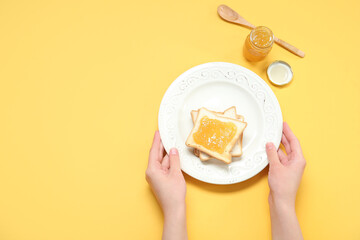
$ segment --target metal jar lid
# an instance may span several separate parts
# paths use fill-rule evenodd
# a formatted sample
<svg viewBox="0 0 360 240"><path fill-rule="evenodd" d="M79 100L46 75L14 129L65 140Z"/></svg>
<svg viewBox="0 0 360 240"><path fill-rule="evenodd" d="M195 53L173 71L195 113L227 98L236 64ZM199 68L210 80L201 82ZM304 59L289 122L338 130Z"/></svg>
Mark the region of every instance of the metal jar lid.
<svg viewBox="0 0 360 240"><path fill-rule="evenodd" d="M293 72L291 66L287 63L283 61L275 61L269 65L267 69L267 75L270 81L274 84L280 86L288 84L293 78Z"/></svg>

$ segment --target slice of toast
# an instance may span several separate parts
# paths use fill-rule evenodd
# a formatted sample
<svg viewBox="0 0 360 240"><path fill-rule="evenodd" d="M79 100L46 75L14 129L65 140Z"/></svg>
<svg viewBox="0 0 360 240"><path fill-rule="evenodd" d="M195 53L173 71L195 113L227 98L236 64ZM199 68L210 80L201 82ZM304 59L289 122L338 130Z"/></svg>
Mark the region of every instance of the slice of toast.
<svg viewBox="0 0 360 240"><path fill-rule="evenodd" d="M218 115L210 111L205 108L201 108L199 111L198 116L195 123L193 128L189 136L186 141L186 145L197 149L213 157L226 163L231 163L231 151L237 141L244 130L247 124L238 120ZM195 140L198 135L201 131L205 131L206 128L206 133L199 135L204 138L205 143ZM208 127L208 123L204 120L211 121L212 127ZM217 147L220 149L215 149ZM227 124L224 126L222 125Z"/></svg>
<svg viewBox="0 0 360 240"><path fill-rule="evenodd" d="M193 151L194 155L200 158L200 151L198 149L194 148Z"/></svg>
<svg viewBox="0 0 360 240"><path fill-rule="evenodd" d="M218 112L212 112L218 115L240 120L240 121L244 121L244 117L236 114L236 109L234 106L227 109L222 113ZM231 151L231 155L234 157L238 157L242 155L242 133L237 142L236 143L234 147ZM199 157L201 161L208 161L206 160L212 159L212 157L205 153L197 151L194 150L194 154ZM197 118L198 112L198 110L192 110L191 113L192 120L194 124Z"/></svg>

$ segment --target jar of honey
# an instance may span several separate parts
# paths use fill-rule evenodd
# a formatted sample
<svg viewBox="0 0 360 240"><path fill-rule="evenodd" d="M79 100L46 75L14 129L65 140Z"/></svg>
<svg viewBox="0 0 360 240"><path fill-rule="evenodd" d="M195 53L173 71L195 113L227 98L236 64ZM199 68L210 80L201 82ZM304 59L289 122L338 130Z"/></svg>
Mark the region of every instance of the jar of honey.
<svg viewBox="0 0 360 240"><path fill-rule="evenodd" d="M269 28L263 26L259 26L259 27L254 28L247 37L245 41L244 48L243 53L244 51L244 56L247 60L252 61L259 61L264 59L268 54L271 50L274 42L274 36L272 32Z"/></svg>

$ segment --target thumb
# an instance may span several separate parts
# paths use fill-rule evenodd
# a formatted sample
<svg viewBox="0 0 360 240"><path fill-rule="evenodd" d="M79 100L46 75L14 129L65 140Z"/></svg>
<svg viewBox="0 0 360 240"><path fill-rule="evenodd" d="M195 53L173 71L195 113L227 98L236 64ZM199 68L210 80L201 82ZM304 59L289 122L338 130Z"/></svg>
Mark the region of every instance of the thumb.
<svg viewBox="0 0 360 240"><path fill-rule="evenodd" d="M170 151L169 157L170 159L170 171L179 170L180 170L180 162L178 150L176 148L172 148Z"/></svg>
<svg viewBox="0 0 360 240"><path fill-rule="evenodd" d="M266 146L266 151L270 167L275 166L281 163L280 162L277 152L276 148L273 143L267 143Z"/></svg>

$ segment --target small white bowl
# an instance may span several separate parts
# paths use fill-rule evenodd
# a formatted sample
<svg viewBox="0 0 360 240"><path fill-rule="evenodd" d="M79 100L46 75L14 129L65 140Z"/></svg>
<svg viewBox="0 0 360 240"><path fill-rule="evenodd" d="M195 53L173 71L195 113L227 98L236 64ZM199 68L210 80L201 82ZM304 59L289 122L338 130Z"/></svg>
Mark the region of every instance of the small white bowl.
<svg viewBox="0 0 360 240"><path fill-rule="evenodd" d="M267 69L267 75L270 81L274 84L280 86L290 83L293 78L293 73L290 65L287 63L283 61L275 61L269 65Z"/></svg>

